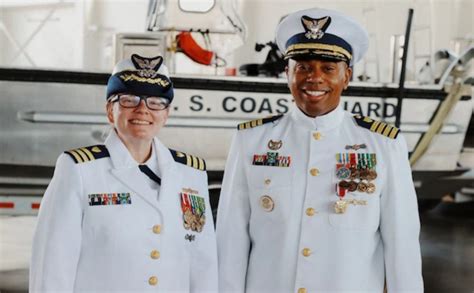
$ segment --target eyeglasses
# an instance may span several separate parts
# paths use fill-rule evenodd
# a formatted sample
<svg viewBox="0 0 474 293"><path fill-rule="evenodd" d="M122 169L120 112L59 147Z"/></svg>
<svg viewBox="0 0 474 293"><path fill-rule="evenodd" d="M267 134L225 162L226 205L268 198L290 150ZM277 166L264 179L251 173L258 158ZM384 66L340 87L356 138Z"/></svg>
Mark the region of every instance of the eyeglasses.
<svg viewBox="0 0 474 293"><path fill-rule="evenodd" d="M140 96L128 94L118 94L109 100L113 103L118 101L120 105L125 108L134 108L138 106L143 99L148 109L153 110L164 110L169 107L170 103L168 99L162 97L150 96Z"/></svg>

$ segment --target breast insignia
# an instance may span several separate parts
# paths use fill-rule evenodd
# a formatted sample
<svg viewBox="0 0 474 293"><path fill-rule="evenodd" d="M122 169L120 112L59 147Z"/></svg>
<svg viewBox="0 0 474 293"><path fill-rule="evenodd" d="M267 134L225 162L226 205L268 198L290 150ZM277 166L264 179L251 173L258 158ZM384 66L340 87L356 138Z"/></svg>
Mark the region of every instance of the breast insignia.
<svg viewBox="0 0 474 293"><path fill-rule="evenodd" d="M277 121L279 119L283 117L283 113L279 115L271 116L266 118L253 120L251 121L245 122L238 124L237 129L240 130L248 129L263 125L264 124L271 122Z"/></svg>
<svg viewBox="0 0 474 293"><path fill-rule="evenodd" d="M81 163L83 163L93 161L97 159L108 157L110 157L110 155L105 145L95 145L91 146L83 147L71 150L64 152L67 154L73 159L76 164Z"/></svg>
<svg viewBox="0 0 474 293"><path fill-rule="evenodd" d="M357 115L354 116L354 117L357 124L362 127L368 129L373 132L381 134L392 139L396 139L400 130L397 128L393 126L387 124L383 122L374 120L368 117Z"/></svg>
<svg viewBox="0 0 474 293"><path fill-rule="evenodd" d="M188 166L199 170L204 171L206 170L206 164L204 159L191 155L186 154L182 152L170 149L170 151L175 161L177 162Z"/></svg>

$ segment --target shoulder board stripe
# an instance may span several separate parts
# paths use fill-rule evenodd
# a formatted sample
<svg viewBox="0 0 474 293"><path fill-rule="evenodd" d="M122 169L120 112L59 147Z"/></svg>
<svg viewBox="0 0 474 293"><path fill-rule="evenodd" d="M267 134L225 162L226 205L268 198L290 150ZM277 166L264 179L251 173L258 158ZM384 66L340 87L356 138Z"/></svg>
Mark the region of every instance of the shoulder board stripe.
<svg viewBox="0 0 474 293"><path fill-rule="evenodd" d="M355 114L354 118L357 124L362 127L365 128L369 129L371 131L393 139L395 139L399 133L399 129L393 126L383 122L374 120L368 117L363 117Z"/></svg>
<svg viewBox="0 0 474 293"><path fill-rule="evenodd" d="M86 161L90 161L90 160L84 152L80 149L76 149L75 152L78 153L81 158L84 162Z"/></svg>
<svg viewBox="0 0 474 293"><path fill-rule="evenodd" d="M396 138L396 137L398 133L399 129L395 127L392 127L392 129L389 135L388 136L393 139Z"/></svg>
<svg viewBox="0 0 474 293"><path fill-rule="evenodd" d="M69 150L71 151L66 151L65 153L71 156L75 162L76 163L82 162L82 159L79 154L78 154L73 150Z"/></svg>
<svg viewBox="0 0 474 293"><path fill-rule="evenodd" d="M384 130L382 134L383 134L383 135L388 137L390 132L392 131L393 127L388 125L387 125Z"/></svg>
<svg viewBox="0 0 474 293"><path fill-rule="evenodd" d="M90 160L94 160L94 157L91 151L90 152L87 148L83 147L84 148L79 149L84 152L89 159Z"/></svg>
<svg viewBox="0 0 474 293"><path fill-rule="evenodd" d="M92 145L94 146L83 147L71 150L64 152L67 154L73 159L76 164L78 163L82 163L96 160L101 158L110 157L110 155L105 145Z"/></svg>
<svg viewBox="0 0 474 293"><path fill-rule="evenodd" d="M237 129L240 130L248 129L257 127L267 123L275 121L283 117L283 114L279 114L281 115L277 115L261 119L252 120L252 121L245 122L238 124Z"/></svg>
<svg viewBox="0 0 474 293"><path fill-rule="evenodd" d="M182 152L170 149L170 151L175 161L177 162L188 166L199 170L204 171L206 170L206 165L205 161L201 158L191 155L186 154Z"/></svg>
<svg viewBox="0 0 474 293"><path fill-rule="evenodd" d="M387 124L383 123L379 123L379 125L376 131L377 133L382 134L383 134L384 129L387 127Z"/></svg>

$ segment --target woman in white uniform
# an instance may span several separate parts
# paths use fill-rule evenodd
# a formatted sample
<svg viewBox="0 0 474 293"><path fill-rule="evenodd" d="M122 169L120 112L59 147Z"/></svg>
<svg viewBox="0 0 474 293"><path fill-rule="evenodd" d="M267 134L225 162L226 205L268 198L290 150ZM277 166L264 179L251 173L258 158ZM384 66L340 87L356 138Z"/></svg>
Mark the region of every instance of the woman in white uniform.
<svg viewBox="0 0 474 293"><path fill-rule="evenodd" d="M202 159L166 148L156 137L168 118L169 106L173 99L173 87L161 57L149 58L134 55L117 64L107 84L107 117L113 129L103 145L88 146L64 152L58 159L53 178L42 200L34 240L30 274L30 292L98 292L109 291L132 292L217 292L217 262L214 226L209 200L205 163Z"/></svg>

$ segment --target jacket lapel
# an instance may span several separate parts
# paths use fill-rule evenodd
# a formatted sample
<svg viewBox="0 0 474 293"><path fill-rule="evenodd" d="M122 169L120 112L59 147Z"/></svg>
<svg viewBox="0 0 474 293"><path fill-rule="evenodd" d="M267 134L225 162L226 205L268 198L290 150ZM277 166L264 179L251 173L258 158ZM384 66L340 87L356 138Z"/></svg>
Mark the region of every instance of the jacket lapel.
<svg viewBox="0 0 474 293"><path fill-rule="evenodd" d="M182 179L182 175L177 169L176 163L173 158L168 148L161 143L156 137L154 142L157 155L158 165L161 175L162 183L160 189L160 195L158 199L160 206L166 206L170 204L174 204L179 201L179 196L181 185Z"/></svg>
<svg viewBox="0 0 474 293"><path fill-rule="evenodd" d="M111 175L121 182L122 184L126 186L138 196L157 209L157 196L150 196L154 192L148 185L146 181L146 177L141 174L138 167L138 163L132 158L128 150L114 131L113 130L107 139L106 138L105 144L110 154L112 164Z"/></svg>

